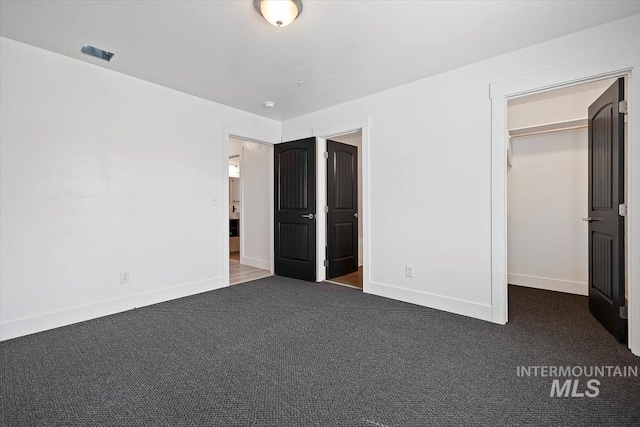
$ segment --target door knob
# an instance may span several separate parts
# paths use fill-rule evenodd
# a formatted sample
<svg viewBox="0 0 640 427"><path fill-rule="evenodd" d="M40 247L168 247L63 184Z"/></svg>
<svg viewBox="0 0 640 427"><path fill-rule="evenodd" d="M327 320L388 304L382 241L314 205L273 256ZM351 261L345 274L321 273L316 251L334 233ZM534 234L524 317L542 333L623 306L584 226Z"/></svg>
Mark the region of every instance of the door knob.
<svg viewBox="0 0 640 427"><path fill-rule="evenodd" d="M589 216L590 217L582 218L582 220L587 222L600 221L600 219Z"/></svg>
<svg viewBox="0 0 640 427"><path fill-rule="evenodd" d="M358 213L354 213L353 216L356 218L358 218Z"/></svg>
<svg viewBox="0 0 640 427"><path fill-rule="evenodd" d="M313 214L308 214L306 215L302 215L302 216L311 220L315 217L314 216Z"/></svg>

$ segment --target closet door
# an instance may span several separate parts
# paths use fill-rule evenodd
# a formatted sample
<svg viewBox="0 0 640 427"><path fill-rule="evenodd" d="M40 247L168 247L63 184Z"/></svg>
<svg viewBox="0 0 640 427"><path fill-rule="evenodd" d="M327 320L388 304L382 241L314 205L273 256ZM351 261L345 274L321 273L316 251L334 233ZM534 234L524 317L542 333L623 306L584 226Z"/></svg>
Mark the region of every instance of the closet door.
<svg viewBox="0 0 640 427"><path fill-rule="evenodd" d="M624 114L619 113L619 104L624 98L624 79L620 78L608 90L589 107L588 152L589 160L588 217L583 219L589 223L589 308L594 317L622 343L627 341L627 319L624 313L625 299L624 250L624 201Z"/></svg>

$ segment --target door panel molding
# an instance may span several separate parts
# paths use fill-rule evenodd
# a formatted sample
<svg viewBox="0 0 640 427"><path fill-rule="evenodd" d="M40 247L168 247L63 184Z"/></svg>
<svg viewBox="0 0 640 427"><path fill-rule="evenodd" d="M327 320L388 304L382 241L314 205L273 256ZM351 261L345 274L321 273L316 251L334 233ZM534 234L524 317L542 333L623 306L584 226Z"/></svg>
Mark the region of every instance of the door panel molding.
<svg viewBox="0 0 640 427"><path fill-rule="evenodd" d="M315 137L277 144L274 149L274 238L275 256L274 260L275 274L310 281L316 281L317 265L316 248L316 223L317 219L316 198L316 152L317 146Z"/></svg>
<svg viewBox="0 0 640 427"><path fill-rule="evenodd" d="M625 305L625 245L624 218L619 215L617 206L625 202L624 167L624 115L619 113L616 107L624 98L624 78L619 78L588 107L588 160L588 195L588 216L595 219L588 224L589 242L589 308L592 314L619 342L627 343L627 320L620 318L620 308Z"/></svg>

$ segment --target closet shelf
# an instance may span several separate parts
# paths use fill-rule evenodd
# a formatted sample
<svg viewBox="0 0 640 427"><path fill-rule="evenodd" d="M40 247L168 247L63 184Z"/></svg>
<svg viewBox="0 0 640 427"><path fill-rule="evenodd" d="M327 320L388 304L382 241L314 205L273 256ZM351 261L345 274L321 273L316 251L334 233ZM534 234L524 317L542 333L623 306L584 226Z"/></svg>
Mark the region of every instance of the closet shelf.
<svg viewBox="0 0 640 427"><path fill-rule="evenodd" d="M529 136L549 133L566 131L584 128L588 127L588 118L580 118L578 119L566 120L538 125L509 129L508 132L510 138Z"/></svg>

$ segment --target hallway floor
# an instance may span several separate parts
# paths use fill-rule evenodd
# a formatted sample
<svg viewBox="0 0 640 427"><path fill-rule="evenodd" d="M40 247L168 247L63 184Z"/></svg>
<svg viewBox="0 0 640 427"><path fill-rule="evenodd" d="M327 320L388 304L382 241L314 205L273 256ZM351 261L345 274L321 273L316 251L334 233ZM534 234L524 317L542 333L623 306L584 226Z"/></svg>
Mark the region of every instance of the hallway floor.
<svg viewBox="0 0 640 427"><path fill-rule="evenodd" d="M351 286L362 289L363 287L363 268L364 267L360 266L357 271L346 275L334 278L326 281L328 282L338 284Z"/></svg>
<svg viewBox="0 0 640 427"><path fill-rule="evenodd" d="M240 260L230 259L229 272L229 284L234 285L271 276L273 275L270 271L240 264Z"/></svg>

